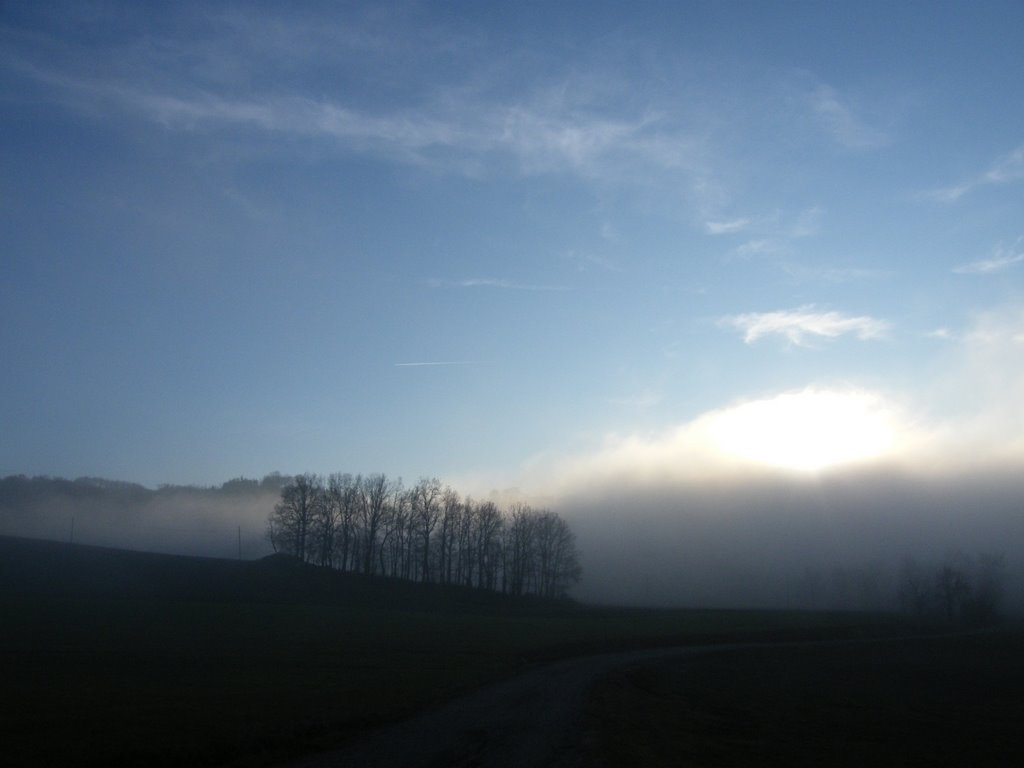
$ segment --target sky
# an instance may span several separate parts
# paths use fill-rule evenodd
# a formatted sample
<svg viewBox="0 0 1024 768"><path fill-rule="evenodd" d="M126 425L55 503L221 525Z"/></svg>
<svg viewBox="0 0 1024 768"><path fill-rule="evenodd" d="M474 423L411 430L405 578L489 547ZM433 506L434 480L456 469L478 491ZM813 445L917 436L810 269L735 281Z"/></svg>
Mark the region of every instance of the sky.
<svg viewBox="0 0 1024 768"><path fill-rule="evenodd" d="M470 492L512 488L551 497L621 478L653 483L777 472L804 478L879 462L921 473L1020 469L1024 446L1024 5L1016 2L954 3L131 3L4 2L0 12L0 475L100 476L144 483L212 484L271 472L384 472L408 480L437 475Z"/></svg>

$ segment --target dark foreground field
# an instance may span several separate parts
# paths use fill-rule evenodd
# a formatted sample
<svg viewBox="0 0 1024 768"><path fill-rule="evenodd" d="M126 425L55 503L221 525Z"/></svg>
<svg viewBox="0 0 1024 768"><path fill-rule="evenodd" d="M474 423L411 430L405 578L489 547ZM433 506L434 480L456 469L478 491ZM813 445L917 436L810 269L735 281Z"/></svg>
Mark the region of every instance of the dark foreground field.
<svg viewBox="0 0 1024 768"><path fill-rule="evenodd" d="M752 649L716 653L696 658L671 659L608 674L593 688L586 707L585 732L590 748L583 763L604 766L880 766L1024 766L1024 694L1024 633L1002 632L976 635L868 643L847 643Z"/></svg>
<svg viewBox="0 0 1024 768"><path fill-rule="evenodd" d="M662 646L893 634L900 629L894 621L865 616L800 612L668 611L591 608L565 603L514 600L484 592L354 577L277 559L247 562L149 555L0 537L0 730L4 765L269 765L361 740L367 733L482 686L540 668L551 661L595 653ZM651 761L679 747L656 728L677 708L670 689L630 687L647 672L601 684L591 714L592 729L621 741L624 752L603 745L592 757L630 761L629 739L651 740ZM709 695L717 690L719 673L701 663L677 668L702 677ZM858 677L859 655L838 670L818 664L822 676ZM732 699L747 699L742 674L731 683ZM772 684L766 682L750 694L771 698ZM644 715L614 715L616 705ZM706 738L732 738L732 728ZM657 729L650 738L640 726Z"/></svg>

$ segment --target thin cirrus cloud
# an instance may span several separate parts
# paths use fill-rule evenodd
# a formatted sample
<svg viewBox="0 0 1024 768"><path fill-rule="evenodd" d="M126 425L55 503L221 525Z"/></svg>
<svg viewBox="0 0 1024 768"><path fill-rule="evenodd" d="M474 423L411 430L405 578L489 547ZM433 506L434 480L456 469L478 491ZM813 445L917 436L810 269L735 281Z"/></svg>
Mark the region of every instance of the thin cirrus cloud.
<svg viewBox="0 0 1024 768"><path fill-rule="evenodd" d="M834 141L847 149L854 150L876 149L888 143L890 139L886 133L870 125L857 115L852 106L833 88L827 85L820 85L810 93L810 103L812 111Z"/></svg>
<svg viewBox="0 0 1024 768"><path fill-rule="evenodd" d="M885 270L853 267L810 266L797 263L785 263L780 265L782 269L789 277L798 282L812 281L833 284L843 284L861 281L876 280L892 275Z"/></svg>
<svg viewBox="0 0 1024 768"><path fill-rule="evenodd" d="M714 235L724 235L745 232L747 239L732 250L731 255L740 258L747 258L782 253L790 250L793 242L817 235L821 231L824 209L815 204L798 212L794 215L785 215L781 212L757 218L743 218L721 221L705 221L705 228L708 233Z"/></svg>
<svg viewBox="0 0 1024 768"><path fill-rule="evenodd" d="M996 186L1017 181L1024 180L1024 145L1020 145L1012 151L996 160L987 171L961 183L933 190L926 195L940 202L950 203L955 202L965 195L979 188L990 186Z"/></svg>
<svg viewBox="0 0 1024 768"><path fill-rule="evenodd" d="M810 338L832 339L845 335L852 334L863 341L882 338L891 326L887 321L867 316L853 316L834 311L818 311L812 304L795 309L758 313L745 313L724 317L719 320L719 325L738 330L742 333L744 342L750 345L767 336L781 336L792 346L807 346Z"/></svg>
<svg viewBox="0 0 1024 768"><path fill-rule="evenodd" d="M24 62L17 67L23 76L52 89L69 105L93 111L98 103L113 104L170 129L186 131L244 129L325 140L352 151L374 153L397 162L468 174L479 173L482 162L511 158L524 175L566 172L594 179L632 175L641 179L655 168L694 176L694 184L707 184L703 143L658 114L641 113L612 119L583 107L554 100L542 93L523 94L505 101L478 98L457 89L428 105L408 104L375 111L325 98L313 98L300 94L253 99L184 84L154 86L138 78L96 79Z"/></svg>
<svg viewBox="0 0 1024 768"><path fill-rule="evenodd" d="M955 267L952 271L958 274L986 275L1000 272L1016 265L1024 262L1024 252L1021 248L1024 237L1020 237L1011 248L1004 248L1001 244L996 250L992 257L972 262Z"/></svg>
<svg viewBox="0 0 1024 768"><path fill-rule="evenodd" d="M749 219L745 218L739 218L735 219L720 221L705 221L705 228L709 235L725 235L740 232L748 228L751 223Z"/></svg>

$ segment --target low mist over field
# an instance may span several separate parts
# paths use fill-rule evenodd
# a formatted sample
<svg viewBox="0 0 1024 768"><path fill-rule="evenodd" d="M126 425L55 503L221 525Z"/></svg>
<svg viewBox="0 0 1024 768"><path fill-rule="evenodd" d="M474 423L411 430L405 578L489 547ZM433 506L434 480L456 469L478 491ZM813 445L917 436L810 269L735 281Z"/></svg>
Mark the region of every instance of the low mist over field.
<svg viewBox="0 0 1024 768"><path fill-rule="evenodd" d="M1024 504L1020 476L1009 470L980 471L935 477L878 467L804 477L768 472L743 477L667 482L624 480L600 483L545 501L568 521L576 537L584 577L571 594L582 601L628 605L899 610L902 571L910 560L932 577L944 563L977 570L988 556L1002 559L1002 605L1011 612L1024 611L1024 574L1019 553L1024 549ZM168 488L152 491L125 484L16 478L0 480L0 533L45 538L152 551L250 559L272 552L266 533L267 516L281 498L272 478L261 487L255 480L214 489Z"/></svg>
<svg viewBox="0 0 1024 768"><path fill-rule="evenodd" d="M248 559L268 554L271 550L265 535L266 519L280 498L281 475L269 475L261 482L254 480L229 481L217 487L164 486L155 490L135 484L94 478L81 478L73 481L41 477L12 476L0 479L0 534L165 553Z"/></svg>

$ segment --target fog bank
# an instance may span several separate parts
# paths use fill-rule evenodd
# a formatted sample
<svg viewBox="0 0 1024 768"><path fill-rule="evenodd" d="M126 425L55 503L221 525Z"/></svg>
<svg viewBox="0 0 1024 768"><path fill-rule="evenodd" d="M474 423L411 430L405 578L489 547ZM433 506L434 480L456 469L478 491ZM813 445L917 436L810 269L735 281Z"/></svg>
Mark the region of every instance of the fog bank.
<svg viewBox="0 0 1024 768"><path fill-rule="evenodd" d="M1024 546L1024 479L1011 468L929 475L878 466L868 469L838 471L812 476L763 473L704 481L620 481L601 483L566 494L557 505L576 531L585 573L577 594L583 600L614 603L688 606L889 609L896 608L900 564L908 556L934 565L958 553L974 556L989 552L1005 558L1006 607L1024 610L1024 573L1020 559Z"/></svg>

